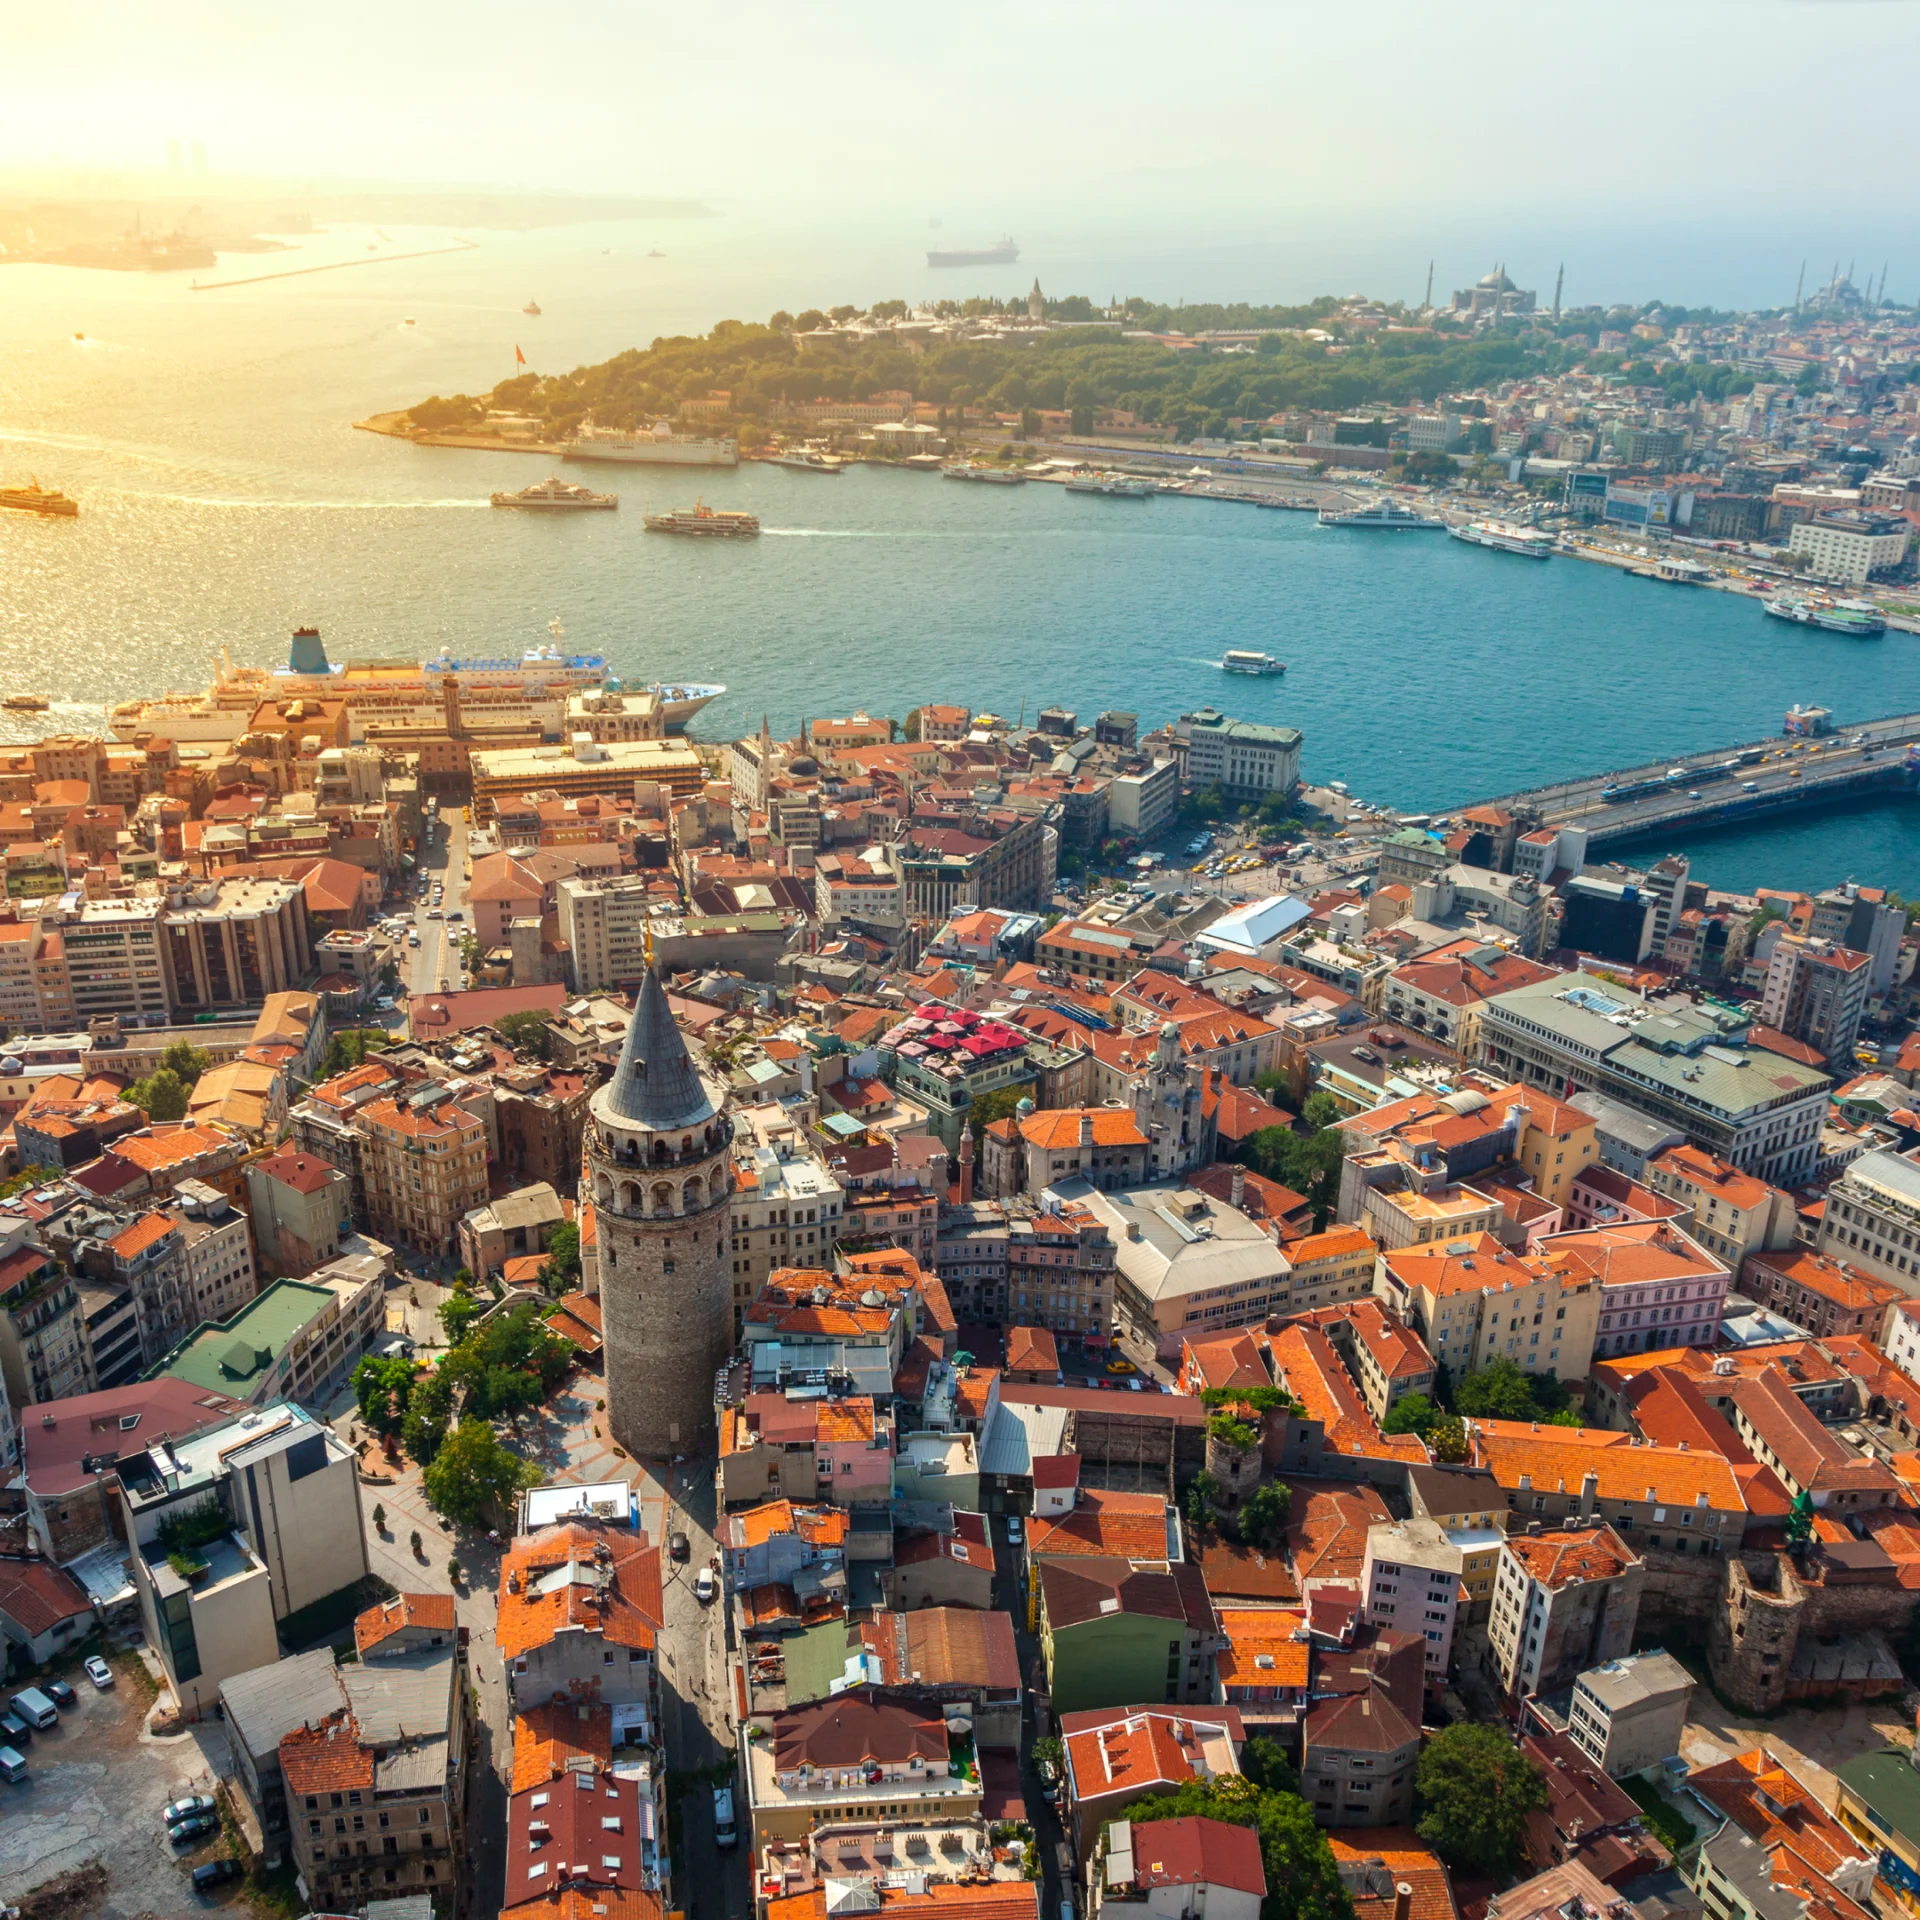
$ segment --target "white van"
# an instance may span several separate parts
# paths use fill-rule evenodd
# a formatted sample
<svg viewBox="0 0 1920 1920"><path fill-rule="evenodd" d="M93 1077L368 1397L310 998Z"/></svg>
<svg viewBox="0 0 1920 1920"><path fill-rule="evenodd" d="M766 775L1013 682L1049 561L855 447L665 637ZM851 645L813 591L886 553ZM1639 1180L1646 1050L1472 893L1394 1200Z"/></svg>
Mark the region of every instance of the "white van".
<svg viewBox="0 0 1920 1920"><path fill-rule="evenodd" d="M14 1695L9 1703L12 1710L35 1729L43 1731L58 1724L58 1710L52 1698L36 1688L28 1688Z"/></svg>
<svg viewBox="0 0 1920 1920"><path fill-rule="evenodd" d="M713 1793L715 1843L717 1847L730 1849L738 1845L738 1833L735 1820L732 1788L718 1786Z"/></svg>

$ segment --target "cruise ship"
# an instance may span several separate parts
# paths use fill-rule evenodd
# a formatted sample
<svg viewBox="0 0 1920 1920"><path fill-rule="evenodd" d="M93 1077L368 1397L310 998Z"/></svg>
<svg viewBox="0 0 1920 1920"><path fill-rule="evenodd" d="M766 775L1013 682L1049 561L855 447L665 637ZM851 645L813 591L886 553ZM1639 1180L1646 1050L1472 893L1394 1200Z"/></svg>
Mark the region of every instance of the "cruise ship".
<svg viewBox="0 0 1920 1920"><path fill-rule="evenodd" d="M1018 261L1020 250L1011 237L1003 235L997 242L987 248L967 250L928 250L926 257L928 269L963 268L1013 264Z"/></svg>
<svg viewBox="0 0 1920 1920"><path fill-rule="evenodd" d="M734 467L740 463L735 439L679 435L665 419L656 422L650 432L637 434L612 431L584 425L561 447L564 460L621 464Z"/></svg>
<svg viewBox="0 0 1920 1920"><path fill-rule="evenodd" d="M1768 616L1797 624L1810 624L1823 630L1858 637L1877 637L1886 631L1887 621L1880 609L1870 601L1836 598L1821 594L1781 594L1762 601L1763 610Z"/></svg>
<svg viewBox="0 0 1920 1920"><path fill-rule="evenodd" d="M1448 526L1449 535L1465 542L1512 554L1543 560L1550 558L1554 550L1553 536L1546 532L1505 521L1483 520Z"/></svg>
<svg viewBox="0 0 1920 1920"><path fill-rule="evenodd" d="M1436 530L1445 526L1444 521L1421 514L1394 500L1386 500L1343 510L1324 508L1318 514L1318 524L1323 526L1386 530Z"/></svg>

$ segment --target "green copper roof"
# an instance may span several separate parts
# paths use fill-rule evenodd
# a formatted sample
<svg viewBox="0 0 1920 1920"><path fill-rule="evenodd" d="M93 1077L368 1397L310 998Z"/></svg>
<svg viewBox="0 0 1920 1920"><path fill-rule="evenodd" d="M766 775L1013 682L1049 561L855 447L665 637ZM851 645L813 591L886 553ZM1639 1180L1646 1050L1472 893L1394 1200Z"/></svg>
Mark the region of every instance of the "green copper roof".
<svg viewBox="0 0 1920 1920"><path fill-rule="evenodd" d="M292 1280L277 1280L227 1321L203 1323L148 1373L148 1378L171 1377L239 1399L246 1398L254 1384L271 1371L296 1335L309 1324L336 1298L330 1289Z"/></svg>

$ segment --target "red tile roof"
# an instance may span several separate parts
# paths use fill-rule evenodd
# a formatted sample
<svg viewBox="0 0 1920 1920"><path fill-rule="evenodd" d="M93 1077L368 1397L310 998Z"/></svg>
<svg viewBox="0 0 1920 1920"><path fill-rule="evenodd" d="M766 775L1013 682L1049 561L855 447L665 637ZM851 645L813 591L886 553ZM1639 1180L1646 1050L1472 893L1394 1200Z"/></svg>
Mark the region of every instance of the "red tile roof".
<svg viewBox="0 0 1920 1920"><path fill-rule="evenodd" d="M403 1593L388 1602L370 1607L357 1616L354 1623L356 1647L363 1656L403 1630L416 1629L452 1634L458 1629L452 1594Z"/></svg>

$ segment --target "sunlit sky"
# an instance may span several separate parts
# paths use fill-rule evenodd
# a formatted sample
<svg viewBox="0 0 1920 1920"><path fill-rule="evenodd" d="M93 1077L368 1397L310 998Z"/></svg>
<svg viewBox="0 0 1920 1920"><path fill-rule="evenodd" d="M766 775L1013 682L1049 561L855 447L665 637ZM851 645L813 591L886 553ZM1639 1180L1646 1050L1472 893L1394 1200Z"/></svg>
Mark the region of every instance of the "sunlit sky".
<svg viewBox="0 0 1920 1920"><path fill-rule="evenodd" d="M1893 256L1895 294L1914 233L1904 153L1920 50L1920 6L1903 0L1617 0L1601 9L1527 0L1186 0L972 0L936 7L877 0L614 4L612 0L333 0L324 8L273 0L70 0L7 8L0 62L0 165L159 165L169 140L202 141L216 171L689 196L759 217L940 219L962 245L1047 218L1163 230L1243 220L1327 234L1329 259L1355 259L1354 223L1382 222L1405 252L1432 226L1605 228L1626 248L1637 225L1665 235L1665 257L1684 264L1689 229L1706 248L1778 235L1782 256L1833 245ZM1920 292L1918 248L1905 298Z"/></svg>

